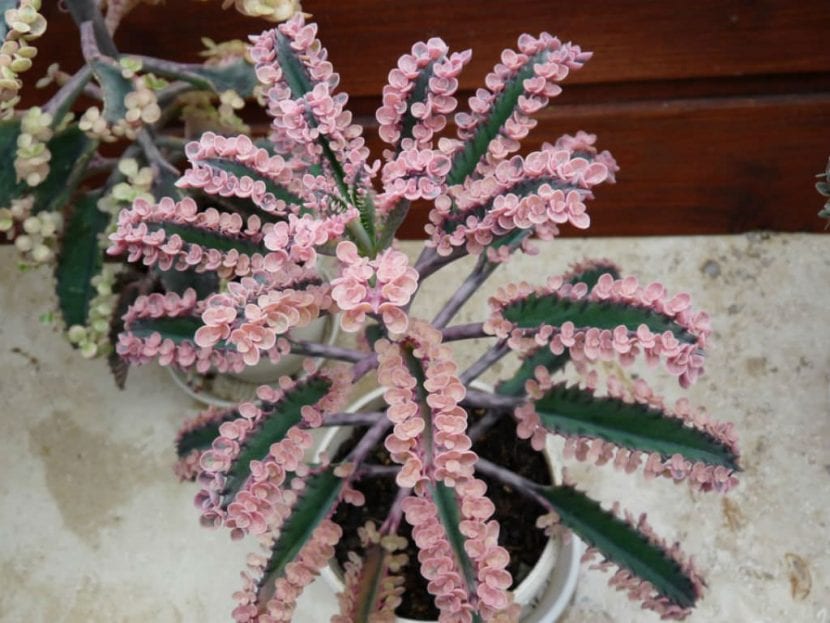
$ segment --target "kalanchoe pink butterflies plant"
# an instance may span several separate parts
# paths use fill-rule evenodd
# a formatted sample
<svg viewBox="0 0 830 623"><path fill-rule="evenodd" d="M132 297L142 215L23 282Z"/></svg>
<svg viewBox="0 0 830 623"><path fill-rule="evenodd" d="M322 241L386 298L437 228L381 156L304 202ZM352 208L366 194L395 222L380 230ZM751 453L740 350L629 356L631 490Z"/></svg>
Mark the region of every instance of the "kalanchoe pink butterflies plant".
<svg viewBox="0 0 830 623"><path fill-rule="evenodd" d="M383 525L361 527L362 552L353 552L345 568L345 589L335 621L391 621L402 598L400 521L410 523L420 566L443 622L517 621L521 613L510 592L513 581L482 475L501 481L538 503L540 529L577 534L590 545L588 556L617 569L610 583L668 619L683 619L700 596L703 580L677 546L668 547L646 523L615 507L607 511L569 482L543 486L475 455L467 408L486 409L491 422L515 417L518 436L540 451L548 434L564 436L567 456L685 482L697 490L725 492L735 485L738 453L732 425L715 422L684 399L669 406L643 382L615 378L598 388L596 365L607 361L660 363L686 388L700 375L710 330L707 314L693 310L689 297L625 276L609 261L585 262L536 286L518 282L500 289L490 301L490 316L474 324L450 325L457 311L496 268L518 250L531 252L530 237L552 239L566 222L582 230L590 225L585 204L598 184L613 181L617 166L609 153L596 150L593 135L565 136L525 156L513 155L536 122L531 117L561 91L559 84L591 55L548 34L520 36L517 50L508 50L469 102L469 111L456 113L457 137L440 136L457 104L458 77L471 52L451 53L439 38L415 44L390 73L378 114L380 138L388 144L381 161L371 161L359 126L355 125L315 27L299 16L254 38L251 52L272 121L267 142L207 133L186 148L189 166L176 185L216 197L220 208L201 209L190 199L139 200L122 212L108 252L167 269L213 271L228 280L226 288L200 301L194 293L141 296L128 311L116 351L130 362L157 361L183 368L234 370L291 352L340 360L338 364L258 389L258 399L227 410L209 410L185 424L178 438L179 475L199 481L197 500L204 525L229 528L232 536L255 535L264 551L251 556L233 614L235 621L289 621L301 592L330 560L343 529L331 519L339 505L365 502L353 484L371 475L370 453L382 443L395 463L400 494ZM479 257L473 271L430 323L408 312L421 283L446 265L468 254ZM342 460L305 462L314 429L338 424L363 425L367 431ZM426 246L413 266L394 246L394 234L414 200L433 201ZM293 341L288 331L335 312L346 332L361 332L367 351ZM384 412L341 413L350 385L374 370L385 391ZM490 394L470 389L470 383L510 351L521 355L521 365ZM486 336L494 342L468 370L460 371L447 343ZM317 270L320 255L334 255L338 269L329 281ZM559 378L567 365L582 377L580 384L567 384Z"/></svg>

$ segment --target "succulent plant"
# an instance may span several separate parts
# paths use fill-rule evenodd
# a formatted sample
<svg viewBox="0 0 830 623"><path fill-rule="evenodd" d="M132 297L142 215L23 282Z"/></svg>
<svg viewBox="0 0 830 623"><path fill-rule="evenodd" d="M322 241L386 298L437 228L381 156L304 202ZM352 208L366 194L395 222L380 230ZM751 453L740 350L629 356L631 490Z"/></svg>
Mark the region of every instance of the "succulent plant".
<svg viewBox="0 0 830 623"><path fill-rule="evenodd" d="M0 232L28 264L54 263L59 303L68 338L86 357L105 352L114 343L113 365L122 383L126 364L157 363L201 371L234 371L291 353L332 360L332 366L307 365L303 375L260 387L256 399L225 410L210 409L185 422L176 440L179 477L200 483L196 501L204 525L228 528L232 537L254 536L263 551L251 556L233 615L236 621L290 621L298 595L332 557L343 530L333 519L338 506L365 502L356 484L391 471L371 463L376 448L387 450L400 491L384 522L358 528L359 549L346 561L338 622L392 620L402 598L401 568L418 563L443 622L516 621L521 614L484 478L503 483L538 505L540 531L582 537L600 568L616 567L611 584L666 618L683 619L701 595L703 580L682 552L656 536L644 517L600 506L571 482L541 484L476 455L472 445L490 426L514 419L517 437L540 451L551 434L563 437L566 456L688 483L697 490L725 492L737 483L738 450L732 425L715 422L684 398L670 406L641 379L610 375L601 385L597 370L604 362L660 364L686 388L701 374L710 321L684 294L670 295L660 283L642 284L607 260L581 262L535 286L520 282L500 288L490 300L490 314L476 323L451 324L457 313L496 269L518 252L533 253L532 237L550 241L565 224L584 230L591 223L585 206L598 184L614 182L617 165L591 134L568 135L517 156L538 112L561 92L560 83L591 55L548 34L520 36L516 50L506 50L464 112L456 112L458 79L472 52L451 52L439 38L415 44L390 73L377 119L385 151L373 161L315 29L300 14L244 44L207 42L206 61L197 65L119 53L111 35L138 0L64 0L79 27L86 64L71 76L53 65L39 86L61 86L44 105L15 113L22 72L29 68L33 41L47 29L37 0L6 0L1 103L0 150L11 164L0 177ZM476 258L473 270L432 320L414 317L410 310L421 283L468 254ZM344 456L307 461L315 430L336 425L359 426L366 431ZM293 340L290 331L335 313L344 331L359 335L360 349ZM417 200L431 205L423 251L414 263L396 247L396 232ZM373 372L385 390L383 411L343 412L352 384ZM238 11L279 21L300 9L296 0L234 0ZM236 111L257 95L272 119L267 136L254 138ZM488 394L470 387L479 376L511 352L521 363ZM461 371L448 344L470 338L493 342L470 367ZM406 560L402 523L410 525L418 560ZM98 102L75 117L71 112L83 94ZM330 280L320 272L321 255L337 264ZM468 411L486 414L470 428ZM455 136L444 132L454 112Z"/></svg>
<svg viewBox="0 0 830 623"><path fill-rule="evenodd" d="M258 399L227 410L210 409L185 424L178 438L179 474L201 484L196 500L204 525L229 528L233 537L256 536L264 551L251 557L233 615L236 621L288 621L301 591L330 560L343 529L332 519L337 506L364 502L354 483L373 474L370 452L382 443L392 458L401 493L383 525L361 528L362 550L350 557L337 622L390 620L402 598L400 521L411 524L420 568L443 621L516 621L520 610L509 592L512 580L482 475L501 481L538 502L540 529L580 535L603 566L616 566L611 584L667 618L682 619L700 596L703 579L676 546L668 547L641 517L603 508L569 481L543 486L473 453L466 408L486 409L489 422L515 417L518 436L541 450L548 435L564 436L566 456L684 482L696 490L725 492L737 483L738 451L732 425L715 422L684 398L670 406L643 381L612 377L599 388L596 367L604 361L660 363L687 388L703 371L703 351L711 332L707 314L694 310L687 294L670 295L660 283L642 284L607 261L584 262L536 287L520 282L499 289L490 300L490 315L477 323L451 325L457 311L495 270L517 251L532 251L531 236L551 240L565 223L584 230L590 223L585 204L598 184L613 181L617 166L609 153L597 151L593 135L564 136L525 156L513 155L535 123L532 116L561 91L560 83L591 55L546 33L518 38L518 50L507 50L469 103L469 111L456 113L457 136L440 136L457 105L458 76L471 52L451 52L440 38L415 44L390 73L377 116L380 137L387 145L381 160L370 160L360 126L354 124L315 25L296 17L252 39L251 53L272 121L266 141L207 133L186 147L189 167L175 184L182 191L212 196L219 207L203 209L191 198L138 199L120 214L108 253L169 270L215 271L228 285L202 299L194 292L141 295L127 311L116 352L133 364L154 360L183 368L237 370L290 352L329 358L340 362L258 390ZM478 256L472 272L431 322L411 316L410 306L424 280L464 255ZM364 424L366 432L342 460L304 461L315 429L338 424ZM339 313L342 330L360 335L363 350L292 341L287 332L325 314ZM395 232L416 199L432 202L424 250L413 265L395 246ZM342 413L349 386L371 372L385 389L383 412ZM519 353L522 363L489 394L471 389L469 384L507 353ZM461 372L447 343L486 337L493 343L472 366ZM334 255L338 266L333 279L325 281L317 270L319 255ZM566 368L578 374L577 383L563 381Z"/></svg>

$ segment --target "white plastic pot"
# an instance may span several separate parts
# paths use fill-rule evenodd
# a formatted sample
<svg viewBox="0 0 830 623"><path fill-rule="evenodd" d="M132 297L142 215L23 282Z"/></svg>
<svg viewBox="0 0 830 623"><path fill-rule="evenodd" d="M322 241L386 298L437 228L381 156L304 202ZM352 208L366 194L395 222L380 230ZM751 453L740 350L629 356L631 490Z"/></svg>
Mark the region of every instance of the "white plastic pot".
<svg viewBox="0 0 830 623"><path fill-rule="evenodd" d="M273 384L281 377L286 375L290 376L302 371L304 356L291 354L282 356L275 364L266 358L256 365L247 367L239 373L215 373L207 375L183 371L172 366L169 370L174 382L190 397L205 404L225 408L234 406L240 402L254 398L256 388L263 384ZM339 315L325 315L313 321L307 326L291 330L288 335L291 339L321 343L332 346L339 334ZM315 367L321 366L325 358L315 358Z"/></svg>
<svg viewBox="0 0 830 623"><path fill-rule="evenodd" d="M581 557L584 551L584 544L574 536L566 543L556 538L551 538L543 550L535 566L514 591L514 600L523 606L522 623L555 623L569 604L576 587ZM320 454L325 451L332 456L340 444L351 436L351 427L336 427L326 431L317 449L315 459L319 459ZM347 412L357 412L363 409L381 409L384 405L382 397L385 390L379 388L368 393L347 407ZM330 565L322 570L321 577L336 594L344 589L341 568ZM549 449L544 452L554 482L561 482L561 474ZM492 392L493 387L475 380L470 386L478 390ZM396 617L396 623L433 623L404 618Z"/></svg>

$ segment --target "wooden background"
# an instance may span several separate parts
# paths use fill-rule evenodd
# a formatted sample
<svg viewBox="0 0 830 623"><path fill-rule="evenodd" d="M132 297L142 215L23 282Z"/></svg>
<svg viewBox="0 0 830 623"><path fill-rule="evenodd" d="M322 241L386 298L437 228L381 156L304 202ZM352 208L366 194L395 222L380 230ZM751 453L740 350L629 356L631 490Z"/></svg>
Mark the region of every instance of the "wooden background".
<svg viewBox="0 0 830 623"><path fill-rule="evenodd" d="M351 108L365 125L376 126L373 116L389 69L413 42L440 35L455 50L473 47L474 55L460 82L465 95L478 87L504 47L514 47L519 33L548 31L594 52L594 58L566 82L564 92L543 114L526 147L581 129L599 134L599 145L612 151L622 168L615 186L601 187L591 207L593 235L710 234L753 230L824 231L824 221L815 217L824 200L814 191L815 174L824 169L830 150L830 3L825 0L712 0L682 1L593 0L567 3L550 1L306 0L302 6L318 20L322 39L351 99ZM263 30L268 24L219 9L220 1L167 0L166 5L138 7L115 37L121 51L197 61L201 35L224 40ZM44 2L49 23L33 76L57 59L67 71L80 65L75 27L54 0ZM404 228L407 237L420 237L427 208L419 205ZM373 129L366 131L371 148L380 150Z"/></svg>

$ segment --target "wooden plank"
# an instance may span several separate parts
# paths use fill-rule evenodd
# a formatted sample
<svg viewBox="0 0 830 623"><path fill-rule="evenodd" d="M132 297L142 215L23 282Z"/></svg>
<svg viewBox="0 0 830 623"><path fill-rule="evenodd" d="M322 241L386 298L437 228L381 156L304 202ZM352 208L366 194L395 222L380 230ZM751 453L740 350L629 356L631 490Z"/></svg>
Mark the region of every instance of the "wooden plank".
<svg viewBox="0 0 830 623"><path fill-rule="evenodd" d="M445 0L305 0L302 6L318 20L322 39L349 92L356 96L379 94L389 70L413 42L440 35L456 49L474 48L474 59L462 78L462 89L475 88L505 47L513 47L520 32L549 31L595 52L595 57L584 70L572 76L572 83L594 83L830 71L830 46L826 45L826 33L830 31L830 4L824 0L700 0L695 2L647 0L595 0L568 4L530 0L483 0L450 3ZM116 38L122 50L196 61L202 35L218 39L243 38L266 28L268 23L243 17L231 10L222 12L219 0L198 3L191 0L170 0L159 6L142 5L134 11ZM51 22L42 44L42 57L71 64L77 60L74 28L55 2L47 2L45 9Z"/></svg>
<svg viewBox="0 0 830 623"><path fill-rule="evenodd" d="M644 102L557 108L544 117L531 135L528 148L581 128L599 134L599 146L613 151L621 167L617 184L597 189L597 198L588 204L593 226L586 233L563 226L565 236L657 235L733 233L762 229L785 231L824 231L825 221L815 216L824 201L814 190L815 174L824 169L830 150L830 94L812 96L682 100L663 103ZM401 234L407 238L421 238L429 205L414 207ZM369 141L373 150L380 147L375 141Z"/></svg>

